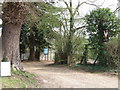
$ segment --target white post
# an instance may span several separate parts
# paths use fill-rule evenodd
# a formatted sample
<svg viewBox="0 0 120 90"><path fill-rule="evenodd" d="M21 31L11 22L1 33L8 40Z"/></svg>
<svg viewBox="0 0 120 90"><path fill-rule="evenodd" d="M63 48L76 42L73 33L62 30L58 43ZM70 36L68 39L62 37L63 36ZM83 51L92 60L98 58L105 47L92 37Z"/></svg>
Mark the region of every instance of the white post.
<svg viewBox="0 0 120 90"><path fill-rule="evenodd" d="M11 67L10 62L1 62L1 76L11 76Z"/></svg>

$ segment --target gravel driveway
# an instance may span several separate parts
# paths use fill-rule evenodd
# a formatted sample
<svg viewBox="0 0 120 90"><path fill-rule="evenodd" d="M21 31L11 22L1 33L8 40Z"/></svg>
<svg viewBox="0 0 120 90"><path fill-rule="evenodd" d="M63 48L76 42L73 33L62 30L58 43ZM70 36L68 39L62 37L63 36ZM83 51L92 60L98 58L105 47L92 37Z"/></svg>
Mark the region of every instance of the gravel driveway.
<svg viewBox="0 0 120 90"><path fill-rule="evenodd" d="M23 62L24 69L28 72L33 73L37 76L37 80L38 80L41 86L41 88L118 88L118 78L113 76L108 76L100 74L90 73L89 72L77 71L69 69L67 66L63 66L59 65L58 66L50 65L48 65L54 63L52 62L25 62L24 64Z"/></svg>

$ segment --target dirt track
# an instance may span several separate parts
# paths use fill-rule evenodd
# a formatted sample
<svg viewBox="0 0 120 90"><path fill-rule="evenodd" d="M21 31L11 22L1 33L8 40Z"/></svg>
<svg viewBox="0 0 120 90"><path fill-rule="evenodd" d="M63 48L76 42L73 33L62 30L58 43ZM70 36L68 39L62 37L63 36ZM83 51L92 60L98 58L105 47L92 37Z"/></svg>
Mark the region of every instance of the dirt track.
<svg viewBox="0 0 120 90"><path fill-rule="evenodd" d="M65 66L53 66L48 64L52 64L52 62L41 62L43 63L37 62L30 62L28 63L29 62L23 64L23 65L25 68L25 70L31 73L33 73L39 77L37 78L39 81L42 89L43 88L118 88L118 78L116 77L111 76L107 76L100 74L95 74L87 72L77 71L72 70Z"/></svg>

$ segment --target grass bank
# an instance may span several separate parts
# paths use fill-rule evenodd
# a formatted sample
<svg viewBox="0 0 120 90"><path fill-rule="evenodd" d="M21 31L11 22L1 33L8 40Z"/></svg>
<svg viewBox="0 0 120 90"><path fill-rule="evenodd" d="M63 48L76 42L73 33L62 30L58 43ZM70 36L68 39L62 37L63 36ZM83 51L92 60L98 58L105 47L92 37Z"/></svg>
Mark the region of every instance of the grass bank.
<svg viewBox="0 0 120 90"><path fill-rule="evenodd" d="M34 78L37 77L33 74L26 72L16 71L12 71L12 76L10 77L2 77L2 88L40 88L40 87L36 79Z"/></svg>
<svg viewBox="0 0 120 90"><path fill-rule="evenodd" d="M98 65L89 64L85 65L80 64L76 64L76 65L71 68L78 71L80 70L81 72L81 70L86 72L97 73L106 73L113 74L113 72L116 76L117 74L120 70L120 68L114 68L106 67Z"/></svg>

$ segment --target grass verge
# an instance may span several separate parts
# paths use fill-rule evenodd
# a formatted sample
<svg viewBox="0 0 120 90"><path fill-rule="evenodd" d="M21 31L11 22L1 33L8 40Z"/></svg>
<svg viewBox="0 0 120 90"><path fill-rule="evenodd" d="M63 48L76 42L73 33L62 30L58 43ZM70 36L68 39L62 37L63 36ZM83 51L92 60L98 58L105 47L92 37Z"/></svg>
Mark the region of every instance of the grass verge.
<svg viewBox="0 0 120 90"><path fill-rule="evenodd" d="M77 64L73 67L72 68L76 70L81 70L86 72L97 73L107 72L112 73L118 73L120 70L120 69L116 68L109 68L111 67L107 68L109 67L104 67L99 65L95 65L89 64L85 65L79 64Z"/></svg>
<svg viewBox="0 0 120 90"><path fill-rule="evenodd" d="M12 76L10 77L2 77L2 88L40 88L38 84L37 80L35 80L35 75L27 72L16 71L12 71Z"/></svg>

